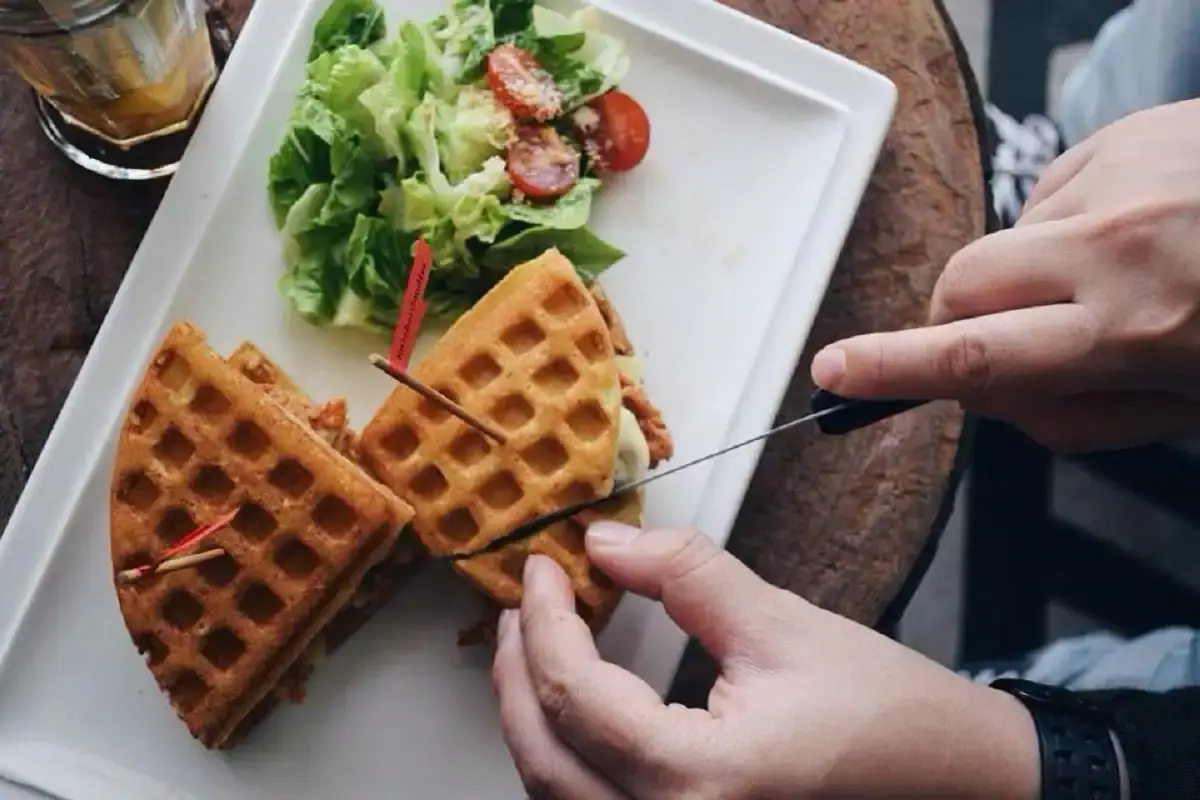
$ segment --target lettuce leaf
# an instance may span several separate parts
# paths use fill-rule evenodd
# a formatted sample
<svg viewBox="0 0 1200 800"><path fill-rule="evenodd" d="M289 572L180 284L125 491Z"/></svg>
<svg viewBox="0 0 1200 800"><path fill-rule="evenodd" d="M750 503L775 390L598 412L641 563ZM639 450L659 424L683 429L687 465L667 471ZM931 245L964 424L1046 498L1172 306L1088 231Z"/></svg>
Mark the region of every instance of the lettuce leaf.
<svg viewBox="0 0 1200 800"><path fill-rule="evenodd" d="M593 197L600 187L600 180L593 178L583 178L565 195L552 204L545 205L519 204L510 204L505 206L504 213L511 220L545 228L561 230L574 230L585 227L590 217Z"/></svg>
<svg viewBox="0 0 1200 800"><path fill-rule="evenodd" d="M268 195L277 226L282 227L291 206L314 184L330 183L332 191L324 224L333 224L335 216L352 218L357 211L371 207L377 201L376 182L376 160L385 154L371 112L357 100L362 91L383 78L382 65L373 54L354 45L348 45L333 51L323 52L309 66L309 74L292 111L284 140L271 158L268 169Z"/></svg>
<svg viewBox="0 0 1200 800"><path fill-rule="evenodd" d="M454 75L448 73L444 67L442 50L426 28L412 22L406 22L400 29L399 38L412 61L420 64L421 79L418 96L423 97L429 92L443 99L452 99L458 90Z"/></svg>
<svg viewBox="0 0 1200 800"><path fill-rule="evenodd" d="M308 58L311 62L323 53L334 50L345 45L355 45L365 48L386 37L386 22L384 13L374 0L333 0L319 19L315 28Z"/></svg>
<svg viewBox="0 0 1200 800"><path fill-rule="evenodd" d="M533 23L532 17L534 6L533 0L491 0L491 5L494 22L494 34L497 41L501 41L527 30L532 27Z"/></svg>
<svg viewBox="0 0 1200 800"><path fill-rule="evenodd" d="M303 318L314 324L323 324L333 314L335 301L342 289L344 274L338 262L344 249L341 231L323 226L319 220L332 188L327 184L313 184L290 208L283 226L285 259L288 268L280 282L280 290Z"/></svg>
<svg viewBox="0 0 1200 800"><path fill-rule="evenodd" d="M332 318L335 308L333 301L340 296L342 288L340 270L330 268L328 252L312 251L301 255L300 259L292 265L280 280L279 287L282 294L302 318L313 325L322 325Z"/></svg>
<svg viewBox="0 0 1200 800"><path fill-rule="evenodd" d="M383 64L375 54L356 45L348 45L322 54L308 66L308 78L301 90L300 101L313 100L320 103L334 116L346 124L374 152L382 155L384 149L380 138L376 131L375 117L360 100L364 92L383 81L387 74Z"/></svg>
<svg viewBox="0 0 1200 800"><path fill-rule="evenodd" d="M355 327L370 330L392 330L407 283L415 239L410 235L396 230L382 218L359 215L349 238L346 255L347 286L331 324L338 327Z"/></svg>
<svg viewBox="0 0 1200 800"><path fill-rule="evenodd" d="M482 75L482 67L487 56L496 44L494 33L494 18L489 0L455 0L449 10L432 21L429 26L430 34L441 50L442 69L459 84L468 83Z"/></svg>
<svg viewBox="0 0 1200 800"><path fill-rule="evenodd" d="M617 86L627 73L630 66L628 50L623 41L599 30L599 15L593 8L586 7L568 17L545 7L533 6L528 27L502 37L504 41L511 42L533 53L564 95L564 109L569 112Z"/></svg>
<svg viewBox="0 0 1200 800"><path fill-rule="evenodd" d="M564 56L570 55L582 48L586 40L586 33L583 28L577 21L542 6L533 6L531 18L532 34L538 42L538 48L541 52Z"/></svg>
<svg viewBox="0 0 1200 800"><path fill-rule="evenodd" d="M447 178L454 183L460 182L481 168L488 159L504 154L517 126L512 113L496 99L492 92L484 88L466 87L459 93L453 105L442 102L436 108L436 135L442 164Z"/></svg>
<svg viewBox="0 0 1200 800"><path fill-rule="evenodd" d="M468 277L477 274L471 244L494 242L510 218L504 202L512 191L503 158L495 157L487 161L481 169L459 183L452 185L443 178L429 182L423 171L384 191L380 204L380 212L398 229L424 237L433 251L435 265L442 267L455 267Z"/></svg>
<svg viewBox="0 0 1200 800"><path fill-rule="evenodd" d="M324 104L314 98L306 97L300 99L293 111L287 132L282 143L269 162L268 173L268 195L277 226L282 227L291 207L312 184L332 182L336 169L342 168L357 144L348 125L331 112ZM338 154L338 165L333 164L335 146Z"/></svg>
<svg viewBox="0 0 1200 800"><path fill-rule="evenodd" d="M268 199L277 228L283 227L289 211L309 189L320 182L331 180L332 176L328 164L328 145L314 135L312 131L300 128L294 128L289 130L279 148L270 160L268 170Z"/></svg>
<svg viewBox="0 0 1200 800"><path fill-rule="evenodd" d="M571 261L580 277L586 283L590 283L598 278L605 270L624 257L625 253L605 241L586 228L567 230L539 226L525 229L508 238L497 241L484 254L482 264L491 273L505 274L513 268L539 256L549 249L556 248Z"/></svg>

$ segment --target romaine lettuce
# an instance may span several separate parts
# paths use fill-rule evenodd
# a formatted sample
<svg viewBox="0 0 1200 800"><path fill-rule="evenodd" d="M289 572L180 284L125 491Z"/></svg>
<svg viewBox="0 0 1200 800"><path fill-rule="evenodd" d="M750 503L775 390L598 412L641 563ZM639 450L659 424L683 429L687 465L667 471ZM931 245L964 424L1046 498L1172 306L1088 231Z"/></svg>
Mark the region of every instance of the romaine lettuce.
<svg viewBox="0 0 1200 800"><path fill-rule="evenodd" d="M345 122L374 153L382 153L383 148L372 113L361 101L364 93L385 79L387 74L382 63L375 54L356 45L347 45L322 54L308 66L308 78L301 90L300 102L315 101L321 104L337 118Z"/></svg>
<svg viewBox="0 0 1200 800"><path fill-rule="evenodd" d="M534 5L528 27L505 38L534 53L564 95L564 107L569 112L618 85L629 70L630 59L624 42L599 30L598 16L592 8L585 8L568 17L550 9Z"/></svg>
<svg viewBox="0 0 1200 800"><path fill-rule="evenodd" d="M443 54L441 60L444 72L459 85L478 78L482 73L483 64L488 54L495 46L494 19L489 0L455 0L449 10L429 23L429 32Z"/></svg>
<svg viewBox="0 0 1200 800"><path fill-rule="evenodd" d="M309 61L315 60L322 53L350 44L366 47L386 37L386 22L383 11L374 0L333 0L317 22L309 54Z"/></svg>
<svg viewBox="0 0 1200 800"><path fill-rule="evenodd" d="M556 248L571 261L582 279L589 283L597 278L612 265L624 257L624 253L585 228L563 230L540 226L526 229L509 238L498 241L487 250L483 258L483 265L488 271L502 275L517 266L539 256L551 248Z"/></svg>
<svg viewBox="0 0 1200 800"><path fill-rule="evenodd" d="M557 230L575 230L585 227L590 216L592 199L600 187L600 181L594 178L584 178L578 182L572 190L551 205L537 206L526 204L511 204L506 206L504 210L508 218L514 221Z"/></svg>
<svg viewBox="0 0 1200 800"><path fill-rule="evenodd" d="M437 106L436 130L443 168L450 181L459 182L479 169L488 159L503 154L515 132L515 121L511 112L497 100L492 92L484 88L468 87L459 92L454 104L442 103Z"/></svg>

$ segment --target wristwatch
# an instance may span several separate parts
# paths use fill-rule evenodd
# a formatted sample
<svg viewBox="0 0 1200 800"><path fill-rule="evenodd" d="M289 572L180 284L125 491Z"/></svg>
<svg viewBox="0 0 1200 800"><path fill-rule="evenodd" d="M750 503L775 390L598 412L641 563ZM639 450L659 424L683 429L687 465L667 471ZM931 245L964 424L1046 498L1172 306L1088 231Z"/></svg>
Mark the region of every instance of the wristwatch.
<svg viewBox="0 0 1200 800"><path fill-rule="evenodd" d="M991 687L1016 697L1031 713L1038 736L1041 765L1041 800L1129 800L1128 783L1119 742L1112 729L1107 715L1074 693L1064 689L1011 678L1000 678L991 683Z"/></svg>

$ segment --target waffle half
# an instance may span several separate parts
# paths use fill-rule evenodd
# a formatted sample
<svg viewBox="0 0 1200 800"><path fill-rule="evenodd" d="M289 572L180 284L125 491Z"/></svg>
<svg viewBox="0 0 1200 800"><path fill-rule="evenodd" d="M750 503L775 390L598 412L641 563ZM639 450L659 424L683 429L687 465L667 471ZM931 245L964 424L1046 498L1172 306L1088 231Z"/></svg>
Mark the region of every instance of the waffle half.
<svg viewBox="0 0 1200 800"><path fill-rule="evenodd" d="M228 555L196 567L117 587L120 607L130 633L157 680L194 736L208 747L222 747L271 696L284 677L310 654L315 638L349 602L369 571L394 555L400 531L411 519L411 509L374 481L267 390L211 350L198 328L181 322L167 334L133 399L118 441L110 509L111 548L114 572L152 562L168 547L199 524L237 509L233 523L198 547L221 546Z"/></svg>
<svg viewBox="0 0 1200 800"><path fill-rule="evenodd" d="M477 549L522 523L546 512L607 494L612 488L622 399L611 331L595 299L563 256L554 250L515 269L448 331L412 374L506 433L508 443L500 445L403 387L394 391L362 433L362 455L374 474L415 509L414 530L431 553L442 554ZM604 623L619 598L619 591L586 557L583 526L573 521L559 524L525 542L455 565L475 586L502 605L512 607L521 602L523 562L531 552L552 556L570 576L581 613L596 627ZM640 497L632 495L607 513L633 523L640 518Z"/></svg>

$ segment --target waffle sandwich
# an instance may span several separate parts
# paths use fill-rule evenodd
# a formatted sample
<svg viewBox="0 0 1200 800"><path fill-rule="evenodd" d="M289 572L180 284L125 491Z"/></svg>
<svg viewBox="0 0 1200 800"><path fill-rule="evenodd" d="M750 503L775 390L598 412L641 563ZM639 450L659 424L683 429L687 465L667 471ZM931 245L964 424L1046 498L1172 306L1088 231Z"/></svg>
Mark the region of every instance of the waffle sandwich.
<svg viewBox="0 0 1200 800"><path fill-rule="evenodd" d="M381 602L413 556L401 533L412 517L412 509L365 473L356 462L358 439L347 429L344 402L316 405L255 347L245 343L227 360L214 352L196 327L180 322L165 336L132 400L117 443L110 507L111 551L114 573L157 562L165 551L198 526L233 513L231 523L195 545L198 550L221 548L225 555L190 568L117 585L120 609L135 644L191 733L207 747L227 747L282 699L300 699L312 662L351 633Z"/></svg>
<svg viewBox="0 0 1200 800"><path fill-rule="evenodd" d="M561 507L608 495L616 484L635 480L671 452L671 441L659 414L645 397L629 341L613 309L598 288L588 289L562 254L554 250L513 270L441 338L411 374L506 434L506 443L497 443L406 388L395 389L362 433L361 453L371 472L415 509L414 531L434 556L475 551L528 520ZM621 594L611 581L589 564L584 547L584 521L567 521L496 552L457 562L455 568L500 606L513 607L521 601L523 563L531 552L553 557L570 576L580 614L597 630L607 621ZM600 514L636 525L641 520L642 497L632 492L617 499Z"/></svg>

